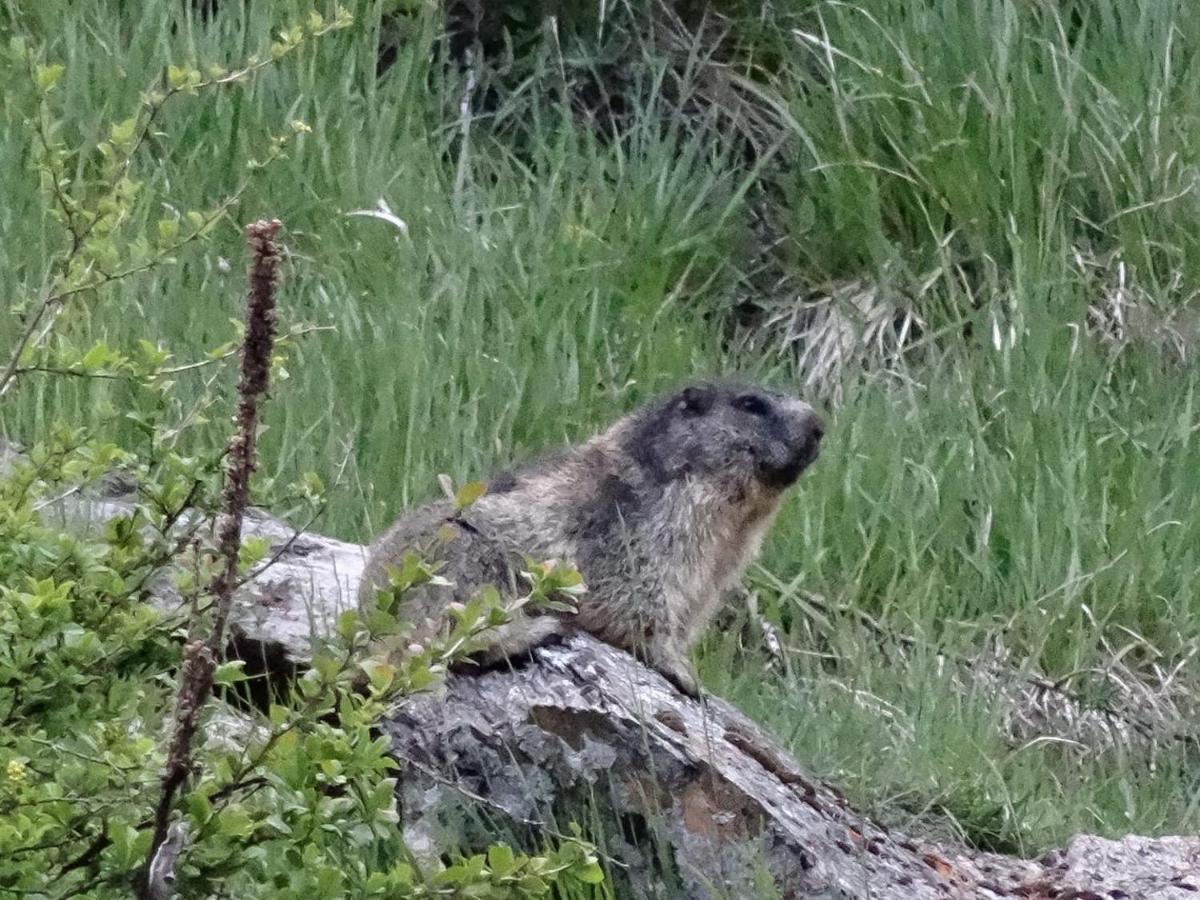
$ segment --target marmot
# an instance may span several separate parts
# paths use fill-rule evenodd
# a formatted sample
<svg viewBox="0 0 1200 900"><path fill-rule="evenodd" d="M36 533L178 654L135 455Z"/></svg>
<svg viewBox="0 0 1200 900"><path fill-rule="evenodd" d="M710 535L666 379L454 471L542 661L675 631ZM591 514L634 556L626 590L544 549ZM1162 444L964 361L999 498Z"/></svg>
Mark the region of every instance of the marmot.
<svg viewBox="0 0 1200 900"><path fill-rule="evenodd" d="M371 602L388 583L387 567L399 565L410 549L442 562L450 586L425 585L406 594L398 615L414 626L417 642L437 633L445 622L448 603L467 601L486 583L515 598L522 557L568 560L578 568L586 585L575 614L522 610L488 636L490 648L476 658L485 664L523 653L548 638L579 628L642 659L692 697L699 693L687 653L758 551L784 492L817 456L824 429L820 417L804 401L758 387L725 382L706 382L686 387L637 409L585 443L560 450L515 471L494 476L479 500L460 512L448 501L434 502L400 518L371 548L359 595L361 602Z"/></svg>

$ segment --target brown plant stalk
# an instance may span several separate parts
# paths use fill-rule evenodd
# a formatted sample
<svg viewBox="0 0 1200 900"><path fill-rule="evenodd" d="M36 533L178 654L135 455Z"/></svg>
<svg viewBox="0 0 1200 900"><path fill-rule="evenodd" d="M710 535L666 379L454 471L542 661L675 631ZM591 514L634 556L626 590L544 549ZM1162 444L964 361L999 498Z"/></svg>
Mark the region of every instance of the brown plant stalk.
<svg viewBox="0 0 1200 900"><path fill-rule="evenodd" d="M215 615L209 639L189 641L184 651L174 725L154 817L154 829L145 871L139 880L138 895L143 900L156 900L169 895L174 875L174 860L156 859L168 835L171 813L177 793L193 769L192 748L199 713L211 695L215 670L223 651L228 619L238 581L238 563L243 519L248 502L250 480L255 469L255 449L260 403L268 387L275 332L275 298L281 255L274 238L282 224L277 220L255 222L246 228L250 259L245 336L243 340L235 428L226 451L226 475L216 551L221 566L207 592L214 598Z"/></svg>

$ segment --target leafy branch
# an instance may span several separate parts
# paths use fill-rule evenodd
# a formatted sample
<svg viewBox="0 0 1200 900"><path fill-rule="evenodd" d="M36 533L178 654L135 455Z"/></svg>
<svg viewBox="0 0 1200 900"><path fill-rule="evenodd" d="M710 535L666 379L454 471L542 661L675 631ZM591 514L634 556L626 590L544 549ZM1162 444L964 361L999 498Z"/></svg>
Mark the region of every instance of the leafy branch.
<svg viewBox="0 0 1200 900"><path fill-rule="evenodd" d="M48 115L49 98L66 69L61 64L41 65L32 51L17 43L17 52L25 60L28 79L39 99L33 122L37 141L36 166L67 231L67 244L53 262L50 285L24 316L22 326L0 372L0 399L8 393L18 377L29 371L46 371L46 367L25 363L29 351L42 345L54 327L61 310L70 299L155 268L207 233L241 198L251 182L249 176L209 214L191 213L192 231L177 239L178 224L168 219L159 223L160 246L155 253L138 252L123 266L119 266L120 255L110 237L127 217L140 184L129 178L136 159L151 135L163 109L176 97L243 82L297 50L308 41L349 26L353 20L349 12L339 5L330 21L313 11L305 24L284 30L265 56L254 56L234 71L212 66L205 77L197 68L169 66L165 74L166 88L144 91L136 114L111 126L109 136L98 148L107 171L98 190L90 193L85 185L74 185L66 173L66 152L53 138L54 121ZM251 176L282 155L287 138L277 136L264 160L250 160ZM292 122L293 134L309 130L306 123ZM73 188L91 196L72 196Z"/></svg>

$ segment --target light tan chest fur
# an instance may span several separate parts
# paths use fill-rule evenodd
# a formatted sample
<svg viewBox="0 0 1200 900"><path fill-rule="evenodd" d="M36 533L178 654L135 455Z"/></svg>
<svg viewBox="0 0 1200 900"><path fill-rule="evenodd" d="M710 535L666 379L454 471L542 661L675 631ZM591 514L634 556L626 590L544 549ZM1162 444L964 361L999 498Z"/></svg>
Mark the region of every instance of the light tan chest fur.
<svg viewBox="0 0 1200 900"><path fill-rule="evenodd" d="M680 596L672 605L678 618L676 625L687 646L691 645L710 622L730 590L735 587L748 567L757 557L778 508L778 495L749 496L735 508L716 494L706 498L693 490L689 494L701 502L679 513L691 522L692 545L678 562L676 585Z"/></svg>

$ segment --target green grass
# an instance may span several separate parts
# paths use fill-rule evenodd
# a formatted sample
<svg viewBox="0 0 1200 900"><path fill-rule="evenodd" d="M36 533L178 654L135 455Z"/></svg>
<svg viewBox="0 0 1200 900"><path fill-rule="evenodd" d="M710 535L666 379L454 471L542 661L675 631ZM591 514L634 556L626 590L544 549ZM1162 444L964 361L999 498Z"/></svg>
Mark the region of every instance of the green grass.
<svg viewBox="0 0 1200 900"><path fill-rule="evenodd" d="M1058 677L1085 671L1075 684L1097 690L1096 672L1115 661L1111 645L1128 650L1134 668L1181 658L1199 637L1194 577L1200 541L1193 511L1197 506L1195 379L1148 380L1135 386L1106 383L1106 363L1080 358L1055 379L1025 369L1016 391L1011 376L930 369L928 389L859 393L837 417L829 449L782 517L763 564L776 577L760 576L769 618L789 623L785 640L794 647L790 671L761 680L764 653L739 654L733 639L711 642L706 673L715 690L731 696L790 741L801 759L817 760L850 788L855 800L894 815L923 817L935 806L951 814L974 839L1005 850L1033 851L1076 830L1163 832L1195 830L1199 773L1194 748L1166 747L1155 772L1146 757L1117 750L1097 752L1064 743L1012 742L1000 708L970 676L953 683L954 663L937 659L935 650L965 657L998 636L1021 667ZM865 610L883 629L918 640L905 661L852 611ZM1196 668L1189 662L1181 676L1196 690ZM811 615L814 598L834 613Z"/></svg>
<svg viewBox="0 0 1200 900"><path fill-rule="evenodd" d="M415 32L386 77L373 75L381 4L358 4L359 23L263 72L250 86L172 101L139 168L145 182L132 227L151 231L169 211L205 208L233 189L248 159L298 117L314 129L255 181L208 246L181 254L177 264L105 289L64 330L74 342L162 340L185 362L229 337L243 287L241 221L272 214L287 223L286 319L335 326L302 342L274 390L263 445L267 475L344 472L320 531L363 540L436 488L437 472L463 479L551 444L583 437L648 395L693 374L742 369L786 387L800 377L790 356L740 357L727 350L720 318L752 288L751 203L764 202L784 239L774 259L778 277L800 286L858 277L912 301L932 336L914 357L844 386L823 456L780 518L754 583L790 650L784 671L766 670L762 649L713 633L700 652L706 683L765 722L812 768L842 784L856 801L892 821L952 821L983 845L1034 852L1080 831L1172 833L1200 829L1200 763L1180 742L1095 751L1058 742L1016 743L989 697L950 682L935 651L968 656L999 635L1020 667L1055 678L1111 665L1115 646L1134 671L1172 667L1200 644L1200 445L1196 372L1138 340L1117 349L1086 334L1085 311L1114 283L1119 259L1148 318L1183 312L1200 270L1195 184L1200 143L1200 22L1184 0L1158 3L1032 3L877 0L807 6L740 30L765 68L752 71L761 95L787 114L763 173L746 167L730 132L661 126L669 104L652 91L639 99L628 137L607 142L564 113L555 99L559 62L550 51L460 140L457 103L464 85L429 64L432 33ZM297 3L229 4L207 27L149 4L75 6L49 2L0 14L67 66L54 98L69 143L92 146L170 63L234 62L267 43L269 29L301 18ZM57 236L29 166L29 98L17 90L0 109L0 290L13 299L39 290ZM121 385L31 376L3 404L0 431L29 442L61 419L136 443ZM921 641L904 663L850 609ZM380 220L344 215L383 200L408 224L407 234ZM181 378L179 403L199 394L201 374ZM15 334L12 316L0 318L0 347ZM1177 677L1200 691L1194 660ZM217 414L206 440L220 440L225 420Z"/></svg>

